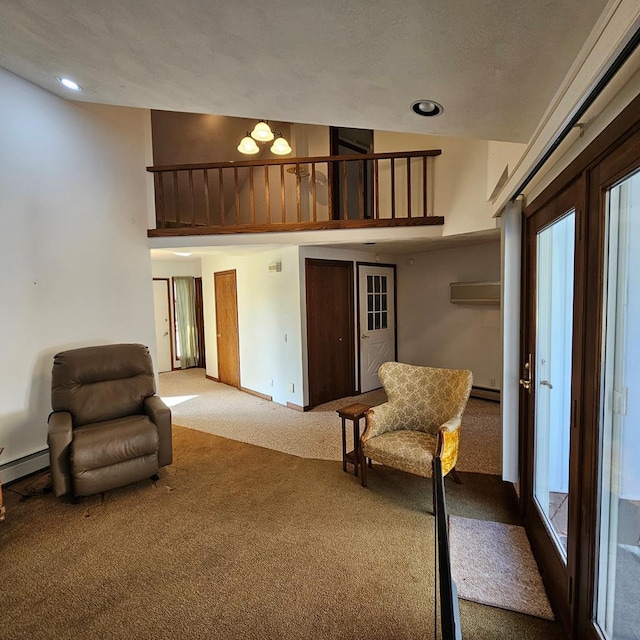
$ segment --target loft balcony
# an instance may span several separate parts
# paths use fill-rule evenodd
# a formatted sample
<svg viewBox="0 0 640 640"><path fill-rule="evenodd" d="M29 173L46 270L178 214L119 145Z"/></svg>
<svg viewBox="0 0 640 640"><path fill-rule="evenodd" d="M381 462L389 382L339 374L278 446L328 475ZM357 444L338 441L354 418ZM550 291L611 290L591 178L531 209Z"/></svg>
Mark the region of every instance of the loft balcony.
<svg viewBox="0 0 640 640"><path fill-rule="evenodd" d="M441 150L278 159L258 161L240 161L147 167L154 176L156 215L156 228L148 231L149 237L206 235L429 225L443 225L444 217L433 215L434 163Z"/></svg>

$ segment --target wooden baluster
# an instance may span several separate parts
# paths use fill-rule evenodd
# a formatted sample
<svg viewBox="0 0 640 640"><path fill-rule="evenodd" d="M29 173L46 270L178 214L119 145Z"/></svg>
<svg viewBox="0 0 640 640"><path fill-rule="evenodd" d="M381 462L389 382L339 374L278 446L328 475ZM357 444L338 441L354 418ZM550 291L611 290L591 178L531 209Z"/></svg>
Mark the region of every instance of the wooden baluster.
<svg viewBox="0 0 640 640"><path fill-rule="evenodd" d="M254 183L253 166L249 167L250 189L250 206L251 224L254 225L255 223L255 202Z"/></svg>
<svg viewBox="0 0 640 640"><path fill-rule="evenodd" d="M204 191L205 206L206 216L206 226L211 226L210 205L209 194L208 171L207 169L203 169Z"/></svg>
<svg viewBox="0 0 640 640"><path fill-rule="evenodd" d="M391 158L391 218L395 220L395 158Z"/></svg>
<svg viewBox="0 0 640 640"><path fill-rule="evenodd" d="M410 218L412 217L411 208L411 194L412 196L411 189L411 159L409 156L407 159L407 217Z"/></svg>
<svg viewBox="0 0 640 640"><path fill-rule="evenodd" d="M297 217L297 221L300 222L302 221L301 208L301 187L300 168L300 164L296 163L295 167L296 171L296 183Z"/></svg>
<svg viewBox="0 0 640 640"><path fill-rule="evenodd" d="M363 162L361 159L358 163L358 179L359 201L359 218L364 220L364 191L363 168Z"/></svg>
<svg viewBox="0 0 640 640"><path fill-rule="evenodd" d="M379 219L380 215L379 180L379 172L378 161L377 157L374 161L374 173L375 195L375 219Z"/></svg>
<svg viewBox="0 0 640 640"><path fill-rule="evenodd" d="M239 190L238 171L238 167L234 167L234 177L235 199L236 226L240 224L240 197Z"/></svg>
<svg viewBox="0 0 640 640"><path fill-rule="evenodd" d="M348 179L347 162L343 160L342 162L343 168L343 208L342 210L343 214L342 219L347 221L348 217Z"/></svg>
<svg viewBox="0 0 640 640"><path fill-rule="evenodd" d="M286 222L286 209L285 188L285 178L284 165L280 165L281 189L281 222Z"/></svg>
<svg viewBox="0 0 640 640"><path fill-rule="evenodd" d="M328 204L328 220L334 220L333 203L333 191L334 161L327 161L327 182Z"/></svg>
<svg viewBox="0 0 640 640"><path fill-rule="evenodd" d="M178 180L177 171L173 171L174 196L175 205L176 209L176 223L178 227L180 224L180 209L179 202L178 197L179 199Z"/></svg>
<svg viewBox="0 0 640 640"><path fill-rule="evenodd" d="M427 187L427 156L423 156L422 160L423 170L422 191L423 189L423 218L428 216L427 206L428 208Z"/></svg>
<svg viewBox="0 0 640 640"><path fill-rule="evenodd" d="M264 168L265 172L265 206L266 220L266 224L270 224L270 201L269 178L269 166L266 164Z"/></svg>
<svg viewBox="0 0 640 640"><path fill-rule="evenodd" d="M218 168L219 176L220 201L220 224L224 226L225 224L225 196L224 189L223 168Z"/></svg>
<svg viewBox="0 0 640 640"><path fill-rule="evenodd" d="M316 167L315 163L312 163L311 168L312 197L312 216L313 222L317 222L317 212L316 189Z"/></svg>
<svg viewBox="0 0 640 640"><path fill-rule="evenodd" d="M163 173L157 171L154 175L155 188L156 204L156 223L159 228L165 228L164 192Z"/></svg>
<svg viewBox="0 0 640 640"><path fill-rule="evenodd" d="M194 227L196 226L195 221L195 203L193 181L193 171L189 169L188 173L191 207L191 226Z"/></svg>

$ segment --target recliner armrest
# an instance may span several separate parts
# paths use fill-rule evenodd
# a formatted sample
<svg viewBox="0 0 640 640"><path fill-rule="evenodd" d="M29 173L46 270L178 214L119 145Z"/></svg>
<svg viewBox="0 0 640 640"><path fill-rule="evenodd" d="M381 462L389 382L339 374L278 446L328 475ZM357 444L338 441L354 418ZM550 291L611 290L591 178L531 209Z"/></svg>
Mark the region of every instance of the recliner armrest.
<svg viewBox="0 0 640 640"><path fill-rule="evenodd" d="M64 411L58 411L52 413L49 417L48 435L47 440L49 447L50 463L53 491L57 498L72 491L70 465L70 454L69 450L73 435L72 417L70 412Z"/></svg>
<svg viewBox="0 0 640 640"><path fill-rule="evenodd" d="M158 430L159 438L159 445L158 458L159 466L165 466L172 463L172 436L171 411L158 395L146 397L144 404L144 408L145 412L156 426Z"/></svg>

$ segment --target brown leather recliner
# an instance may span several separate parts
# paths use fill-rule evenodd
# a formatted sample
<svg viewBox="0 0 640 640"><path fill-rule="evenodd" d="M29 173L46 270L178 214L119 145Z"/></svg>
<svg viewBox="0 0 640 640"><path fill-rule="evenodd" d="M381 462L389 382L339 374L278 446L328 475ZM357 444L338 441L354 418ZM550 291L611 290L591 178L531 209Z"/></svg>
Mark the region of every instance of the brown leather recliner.
<svg viewBox="0 0 640 640"><path fill-rule="evenodd" d="M172 463L171 411L156 394L152 361L147 347L140 344L116 344L63 351L55 356L52 373L52 412L49 418L48 439L53 490L57 497L69 493L74 497L91 495L155 476L159 468Z"/></svg>

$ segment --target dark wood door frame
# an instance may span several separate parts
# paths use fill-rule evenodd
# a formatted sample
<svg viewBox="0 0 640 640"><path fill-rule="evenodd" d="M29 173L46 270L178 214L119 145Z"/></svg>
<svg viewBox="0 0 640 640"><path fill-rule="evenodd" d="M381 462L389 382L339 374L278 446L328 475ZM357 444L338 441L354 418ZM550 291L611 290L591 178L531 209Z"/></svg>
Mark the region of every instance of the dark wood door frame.
<svg viewBox="0 0 640 640"><path fill-rule="evenodd" d="M354 284L353 262L349 261L326 260L307 258L305 262L305 277L307 308L307 363L309 402L309 408L327 401L355 394L354 298L353 294ZM345 269L345 287L348 280L348 292L343 292L347 308L341 308L335 301L324 299L317 310L313 302L314 291L311 270L315 267ZM319 336L314 334L313 327L317 319L314 314L323 311L322 321L336 319L342 323L341 327L329 326L328 333L333 327L335 335L330 335L329 344L318 344ZM340 393L330 398L326 397L325 380L320 379L319 370L327 370L327 357L331 360L329 368L332 374L336 374L337 380L334 385L338 387ZM340 341L340 349L332 343L334 338ZM331 318L326 317L337 312L338 315ZM321 363L318 359L320 353L324 359ZM345 371L335 369L340 366L344 366Z"/></svg>

